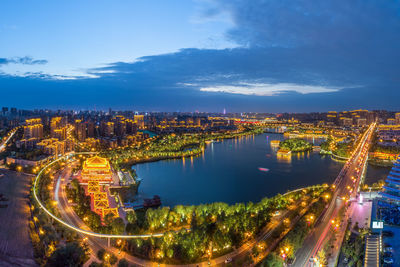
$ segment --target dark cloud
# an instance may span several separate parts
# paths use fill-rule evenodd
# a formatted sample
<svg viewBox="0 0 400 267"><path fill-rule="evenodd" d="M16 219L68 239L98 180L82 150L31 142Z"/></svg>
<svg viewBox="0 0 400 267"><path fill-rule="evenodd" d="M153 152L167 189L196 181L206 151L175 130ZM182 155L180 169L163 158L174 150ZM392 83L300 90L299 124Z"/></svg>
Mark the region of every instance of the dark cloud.
<svg viewBox="0 0 400 267"><path fill-rule="evenodd" d="M400 27L399 13L400 1L362 0L319 0L315 1L305 0L215 0L214 3L219 4L220 12L229 12L236 26L228 32L228 36L237 43L252 46L273 47L295 47L307 45L316 46L338 46L365 45L378 43L388 45L387 41L396 43L391 46L397 46L400 39L399 33ZM210 7L215 14L215 4Z"/></svg>
<svg viewBox="0 0 400 267"><path fill-rule="evenodd" d="M204 12L204 17L215 17L220 12L229 13L235 25L226 35L241 46L239 48L218 50L208 49L184 49L175 53L144 57L132 63L120 62L113 63L103 68L92 69L87 72L98 77L94 79L60 80L43 75L34 75L25 78L2 76L0 80L3 95L10 96L3 104L15 103L23 106L42 107L105 108L109 107L143 110L203 110L254 111L316 111L358 108L399 110L398 100L400 96L400 36L399 1L363 0L323 0L319 1L299 0L215 0L210 10ZM200 91L203 88L225 88L253 86L266 84L284 89L272 96L260 96L226 93L215 90L211 92ZM336 91L303 94L295 90L285 90L283 85L289 84L301 87L336 88ZM0 64L7 64L7 59L0 59ZM33 63L33 58L19 61Z"/></svg>
<svg viewBox="0 0 400 267"><path fill-rule="evenodd" d="M36 60L30 57L26 56L24 57L6 58L0 58L0 65L10 64L16 64L33 65L41 65L46 64L49 62L46 60Z"/></svg>

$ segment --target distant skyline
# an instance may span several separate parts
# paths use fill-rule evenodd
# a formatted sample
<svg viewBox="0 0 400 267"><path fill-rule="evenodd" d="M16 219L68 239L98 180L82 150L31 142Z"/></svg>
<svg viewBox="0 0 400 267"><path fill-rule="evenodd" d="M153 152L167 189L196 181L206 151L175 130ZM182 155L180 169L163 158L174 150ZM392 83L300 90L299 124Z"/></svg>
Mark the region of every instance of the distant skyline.
<svg viewBox="0 0 400 267"><path fill-rule="evenodd" d="M400 1L360 0L355 1L337 0L316 1L306 0L259 0L249 1L241 0L143 1L44 1L36 2L3 0L0 5L3 11L0 20L0 105L31 109L37 108L64 109L103 109L157 111L197 111L258 112L298 112L344 110L357 108L399 110L400 86Z"/></svg>

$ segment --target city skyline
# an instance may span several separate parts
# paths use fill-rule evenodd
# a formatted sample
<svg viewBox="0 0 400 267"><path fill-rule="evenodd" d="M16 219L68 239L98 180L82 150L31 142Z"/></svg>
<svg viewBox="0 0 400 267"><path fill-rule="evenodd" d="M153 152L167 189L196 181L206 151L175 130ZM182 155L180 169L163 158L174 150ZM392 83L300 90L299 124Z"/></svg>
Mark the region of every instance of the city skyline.
<svg viewBox="0 0 400 267"><path fill-rule="evenodd" d="M399 53L397 48L400 42L397 32L400 27L399 6L397 2L366 1L350 2L325 1L311 5L306 1L299 1L292 5L277 1L261 2L209 0L165 3L158 1L144 3L120 2L114 5L103 1L97 2L52 4L44 2L40 4L25 3L20 10L10 1L1 2L2 8L6 11L0 20L0 33L3 38L0 60L0 85L3 95L1 105L21 108L82 109L122 109L150 111L222 111L225 107L228 112L301 112L341 110L356 108L397 110Z"/></svg>

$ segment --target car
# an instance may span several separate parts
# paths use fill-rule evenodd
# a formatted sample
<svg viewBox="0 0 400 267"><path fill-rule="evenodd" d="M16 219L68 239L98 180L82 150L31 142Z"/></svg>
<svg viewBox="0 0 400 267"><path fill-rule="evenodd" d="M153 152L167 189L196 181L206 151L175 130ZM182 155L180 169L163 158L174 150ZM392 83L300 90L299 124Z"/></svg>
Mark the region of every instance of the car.
<svg viewBox="0 0 400 267"><path fill-rule="evenodd" d="M281 214L280 211L276 211L273 215L274 216L279 216Z"/></svg>
<svg viewBox="0 0 400 267"><path fill-rule="evenodd" d="M224 262L227 263L228 263L232 262L232 258L228 257L230 258L226 258Z"/></svg>
<svg viewBox="0 0 400 267"><path fill-rule="evenodd" d="M384 252L391 252L392 254L393 250L393 247L389 245L385 245Z"/></svg>
<svg viewBox="0 0 400 267"><path fill-rule="evenodd" d="M384 257L383 261L384 259L384 263L388 264L392 264L394 262L393 259L394 258L388 257Z"/></svg>
<svg viewBox="0 0 400 267"><path fill-rule="evenodd" d="M385 237L393 237L394 235L394 233L392 231L388 230L384 230L383 232L382 230L382 235Z"/></svg>

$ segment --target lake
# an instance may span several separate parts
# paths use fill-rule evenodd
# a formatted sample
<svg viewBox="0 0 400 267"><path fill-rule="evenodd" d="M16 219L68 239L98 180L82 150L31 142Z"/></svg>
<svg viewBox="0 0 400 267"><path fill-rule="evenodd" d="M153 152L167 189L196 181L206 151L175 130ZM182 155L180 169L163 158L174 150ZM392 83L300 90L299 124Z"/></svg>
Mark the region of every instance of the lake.
<svg viewBox="0 0 400 267"><path fill-rule="evenodd" d="M258 202L264 197L269 197L298 188L323 183L332 183L344 164L331 159L330 156L322 156L315 152L294 154L290 157L278 157L276 153L277 148L271 145L270 140L284 140L283 134L269 133L258 135L225 140L208 144L203 154L198 157L170 160L139 164L133 166L142 182L139 188L139 198L148 198L154 195L159 195L164 206L173 206L179 204L188 205L215 202L226 202L230 204L249 201ZM309 140L317 145L322 141L317 139ZM259 168L266 168L270 171L260 171Z"/></svg>

